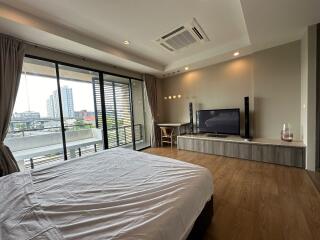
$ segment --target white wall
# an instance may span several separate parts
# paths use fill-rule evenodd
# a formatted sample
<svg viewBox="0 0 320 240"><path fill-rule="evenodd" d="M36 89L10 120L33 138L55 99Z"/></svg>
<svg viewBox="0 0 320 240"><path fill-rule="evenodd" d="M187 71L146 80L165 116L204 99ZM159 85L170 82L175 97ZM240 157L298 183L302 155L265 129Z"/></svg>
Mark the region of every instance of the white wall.
<svg viewBox="0 0 320 240"><path fill-rule="evenodd" d="M307 147L306 150L306 168L309 170L315 170L316 164L316 42L317 38L316 29L316 25L309 26L301 41L301 92L301 120L302 136L303 140Z"/></svg>
<svg viewBox="0 0 320 240"><path fill-rule="evenodd" d="M306 32L301 40L301 136L304 143L307 144L307 103L308 105L307 96L308 92L307 90L308 84L307 86L308 80L308 36L307 32Z"/></svg>

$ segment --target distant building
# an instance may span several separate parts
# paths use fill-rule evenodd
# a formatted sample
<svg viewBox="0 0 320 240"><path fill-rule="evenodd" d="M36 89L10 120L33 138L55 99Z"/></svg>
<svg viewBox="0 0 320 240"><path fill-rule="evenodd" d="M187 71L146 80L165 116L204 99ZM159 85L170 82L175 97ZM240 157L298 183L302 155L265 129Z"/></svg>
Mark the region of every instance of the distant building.
<svg viewBox="0 0 320 240"><path fill-rule="evenodd" d="M40 119L40 114L39 112L29 111L24 111L26 112L18 113L14 113L13 118L15 120L33 120Z"/></svg>
<svg viewBox="0 0 320 240"><path fill-rule="evenodd" d="M74 110L73 95L72 88L66 87L68 86L63 86L61 89L62 106L63 110L63 114L64 118L74 118Z"/></svg>
<svg viewBox="0 0 320 240"><path fill-rule="evenodd" d="M55 103L53 94L52 96L51 94L47 100L47 114L49 118L58 118L59 116L58 112L55 108Z"/></svg>
<svg viewBox="0 0 320 240"><path fill-rule="evenodd" d="M86 118L85 116L83 120L89 122L93 122L94 124L95 120L95 116L86 116Z"/></svg>
<svg viewBox="0 0 320 240"><path fill-rule="evenodd" d="M65 86L61 87L61 94L62 106L63 114L64 118L74 118L74 110L73 95L72 88L66 87L68 86ZM48 117L53 118L60 118L59 103L58 91L56 90L55 90L52 95L51 94L47 100L47 109Z"/></svg>
<svg viewBox="0 0 320 240"><path fill-rule="evenodd" d="M89 112L86 110L83 110L79 111L75 111L74 113L74 117L77 119L85 120L86 117L95 117L95 113L93 112Z"/></svg>

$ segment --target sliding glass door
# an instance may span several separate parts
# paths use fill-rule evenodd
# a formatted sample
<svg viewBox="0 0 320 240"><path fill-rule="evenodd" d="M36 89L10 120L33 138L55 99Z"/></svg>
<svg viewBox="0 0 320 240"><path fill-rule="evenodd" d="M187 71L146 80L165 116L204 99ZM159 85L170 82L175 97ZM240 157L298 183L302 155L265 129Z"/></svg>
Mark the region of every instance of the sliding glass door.
<svg viewBox="0 0 320 240"><path fill-rule="evenodd" d="M97 126L96 121L96 114L94 100L94 91L92 81L98 77L99 73L63 65L59 65L60 88L61 98L61 104L63 112L63 121L65 132L65 137L67 153L67 159L83 156L103 149L102 132Z"/></svg>
<svg viewBox="0 0 320 240"><path fill-rule="evenodd" d="M103 91L103 103L100 98L96 99L96 105L102 104L104 105L105 111L106 126L107 130L106 133L108 141L108 148L121 147L119 146L128 147L132 147L132 131L131 120L132 122L131 113L130 94L129 79L115 76L111 75L103 74L103 85L102 83ZM95 88L96 90L96 97L101 89L100 89Z"/></svg>
<svg viewBox="0 0 320 240"><path fill-rule="evenodd" d="M46 164L78 157L93 153L105 149L119 147L134 149L140 149L149 145L149 139L146 127L145 92L143 81L131 79L101 72L47 60L25 57L23 67L19 89L9 129L5 142L10 148L21 167L34 168Z"/></svg>
<svg viewBox="0 0 320 240"><path fill-rule="evenodd" d="M98 125L99 127L103 127L103 118L105 118L106 126L107 148L121 147L137 149L138 150L150 146L150 142L148 136L145 123L146 119L145 112L145 94L143 81L130 79L106 74L103 74L102 79L104 80L100 83L98 77L94 82L94 88L95 102L97 111Z"/></svg>

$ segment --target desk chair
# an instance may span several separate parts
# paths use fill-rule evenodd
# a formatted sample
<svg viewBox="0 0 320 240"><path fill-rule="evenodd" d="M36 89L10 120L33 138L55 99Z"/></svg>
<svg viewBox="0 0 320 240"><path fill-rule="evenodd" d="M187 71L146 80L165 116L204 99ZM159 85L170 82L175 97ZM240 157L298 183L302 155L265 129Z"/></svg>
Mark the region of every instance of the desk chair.
<svg viewBox="0 0 320 240"><path fill-rule="evenodd" d="M163 147L163 143L170 143L171 145L171 149L173 146L175 136L174 129L173 127L160 127L161 133L161 147Z"/></svg>

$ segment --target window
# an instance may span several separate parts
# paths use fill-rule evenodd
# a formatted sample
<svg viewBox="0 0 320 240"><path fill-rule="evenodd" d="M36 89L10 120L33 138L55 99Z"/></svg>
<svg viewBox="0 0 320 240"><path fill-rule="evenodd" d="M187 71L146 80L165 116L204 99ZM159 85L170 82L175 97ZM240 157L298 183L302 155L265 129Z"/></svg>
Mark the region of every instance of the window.
<svg viewBox="0 0 320 240"><path fill-rule="evenodd" d="M58 104L58 91L55 64L53 63L27 58L25 58L22 71L19 88L13 113L8 133L6 139L6 143L10 148L19 164L20 168L24 166L31 167L48 163L55 161L60 161L64 159L63 152L63 147L59 104L50 105L50 100ZM56 114L51 114L52 111Z"/></svg>
<svg viewBox="0 0 320 240"><path fill-rule="evenodd" d="M129 79L105 74L103 76L103 84L104 102L106 121L107 132L108 142L108 148L118 147L121 146L128 147L132 147L132 130L131 113L130 94L130 90ZM96 87L95 90L95 95L98 96L101 89ZM103 104L99 97L96 101L97 105Z"/></svg>
<svg viewBox="0 0 320 240"><path fill-rule="evenodd" d="M25 57L21 77L19 89L8 133L5 142L11 149L21 169L26 168L34 168L39 166L82 156L96 152L107 148L120 147L139 149L148 145L148 133L146 126L146 115L144 99L144 83L141 81L76 67L49 61L39 60L32 57Z"/></svg>
<svg viewBox="0 0 320 240"><path fill-rule="evenodd" d="M63 65L59 65L60 87L62 108L63 110L63 121L65 132L65 136L67 155L67 159L83 156L103 149L102 130L97 128L93 89L93 81L98 78L99 74L95 72L67 66Z"/></svg>

